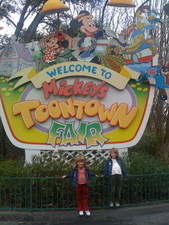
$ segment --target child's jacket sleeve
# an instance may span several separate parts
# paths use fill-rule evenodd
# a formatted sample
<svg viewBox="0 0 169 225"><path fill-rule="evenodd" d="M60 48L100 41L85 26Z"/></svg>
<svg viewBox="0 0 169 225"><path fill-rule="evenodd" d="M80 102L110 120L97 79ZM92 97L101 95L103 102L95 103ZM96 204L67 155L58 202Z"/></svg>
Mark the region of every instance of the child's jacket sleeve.
<svg viewBox="0 0 169 225"><path fill-rule="evenodd" d="M113 165L108 165L112 163L110 162L109 158L106 162L103 175L106 176L110 175L111 174L110 169L110 167Z"/></svg>
<svg viewBox="0 0 169 225"><path fill-rule="evenodd" d="M125 169L124 169L122 161L120 160L121 161L121 165L122 175L124 176L128 176L128 175Z"/></svg>
<svg viewBox="0 0 169 225"><path fill-rule="evenodd" d="M66 175L66 178L74 178L74 176L75 170L73 168L72 172Z"/></svg>
<svg viewBox="0 0 169 225"><path fill-rule="evenodd" d="M87 168L86 167L86 171L89 177L95 177L97 175L95 173L89 172L91 171Z"/></svg>

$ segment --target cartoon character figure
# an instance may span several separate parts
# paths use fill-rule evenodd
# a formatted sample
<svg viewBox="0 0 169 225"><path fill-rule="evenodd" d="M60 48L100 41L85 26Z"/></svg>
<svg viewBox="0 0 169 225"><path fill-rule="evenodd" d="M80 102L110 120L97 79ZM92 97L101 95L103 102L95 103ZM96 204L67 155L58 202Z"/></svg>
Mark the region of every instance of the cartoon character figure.
<svg viewBox="0 0 169 225"><path fill-rule="evenodd" d="M157 16L160 16L160 12L159 14L157 11L153 9L147 13L148 15L148 21L149 19L150 23L159 22L163 22L163 19L162 21L159 17L158 19Z"/></svg>
<svg viewBox="0 0 169 225"><path fill-rule="evenodd" d="M129 37L131 41L131 45L127 46L122 52L123 52L123 56L126 63L137 63L150 62L155 55L157 54L158 50L158 45L152 31L156 26L155 26L154 22L159 22L159 20L150 20L150 18L147 19L148 15L147 9L143 16L141 13L143 11L139 11L136 13L135 24L130 25L127 29L128 32L129 30ZM148 12L151 13L151 12L152 11Z"/></svg>
<svg viewBox="0 0 169 225"><path fill-rule="evenodd" d="M156 86L156 87L161 89L165 89L166 95L168 96L162 96L162 100L167 100L168 105L169 103L169 67L163 67L162 66L161 71L159 66L154 66L150 68L149 69L146 74L146 78L147 78L150 84Z"/></svg>
<svg viewBox="0 0 169 225"><path fill-rule="evenodd" d="M104 31L100 30L99 29L96 25L93 19L93 16L87 11L81 11L77 17L71 21L70 26L73 29L79 29L84 35L78 42L77 44L79 48L79 60L86 60L84 59L88 57L94 52L96 45L96 38L103 37L104 33ZM100 63L100 58L97 56L96 56L90 60L91 62ZM75 57L71 60L77 60Z"/></svg>
<svg viewBox="0 0 169 225"><path fill-rule="evenodd" d="M69 51L65 51L71 48L72 38L62 32L55 32L57 33L53 34L47 36L41 40L41 44L42 50L44 54L42 61L49 63L55 62L57 58L65 55L62 53L68 54L66 53L70 53L70 49Z"/></svg>
<svg viewBox="0 0 169 225"><path fill-rule="evenodd" d="M119 38L114 37L111 39L110 39L106 49L107 50L107 54L109 55L113 54L117 55L122 54L122 51L127 45L126 37L124 33L120 33L119 36Z"/></svg>
<svg viewBox="0 0 169 225"><path fill-rule="evenodd" d="M94 53L97 41L95 40L102 37L106 34L107 36L116 37L115 33L109 27L105 27L105 29L104 30L100 30L93 19L93 17L89 12L84 10L85 11L81 11L77 17L70 22L70 27L73 29L77 30L77 29L81 31L84 35L77 43L78 49L78 56L77 53L77 49L74 46L74 48L76 51L73 53L72 54L78 58L73 57L71 60L73 61L78 59L80 62L80 60L85 61L89 61L100 64L101 61L99 56L93 56L92 53Z"/></svg>

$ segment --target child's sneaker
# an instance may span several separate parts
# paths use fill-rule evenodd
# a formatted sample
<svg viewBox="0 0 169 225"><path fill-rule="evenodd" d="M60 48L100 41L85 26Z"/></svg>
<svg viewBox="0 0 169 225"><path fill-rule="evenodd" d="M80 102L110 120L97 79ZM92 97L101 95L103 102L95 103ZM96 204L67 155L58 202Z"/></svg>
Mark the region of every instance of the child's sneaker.
<svg viewBox="0 0 169 225"><path fill-rule="evenodd" d="M83 211L79 211L79 215L82 216L84 215L84 212Z"/></svg>
<svg viewBox="0 0 169 225"><path fill-rule="evenodd" d="M90 211L85 211L86 215L89 216L91 215Z"/></svg>
<svg viewBox="0 0 169 225"><path fill-rule="evenodd" d="M119 207L120 205L117 201L115 204L116 207Z"/></svg>
<svg viewBox="0 0 169 225"><path fill-rule="evenodd" d="M114 203L112 202L110 202L110 207L114 207Z"/></svg>

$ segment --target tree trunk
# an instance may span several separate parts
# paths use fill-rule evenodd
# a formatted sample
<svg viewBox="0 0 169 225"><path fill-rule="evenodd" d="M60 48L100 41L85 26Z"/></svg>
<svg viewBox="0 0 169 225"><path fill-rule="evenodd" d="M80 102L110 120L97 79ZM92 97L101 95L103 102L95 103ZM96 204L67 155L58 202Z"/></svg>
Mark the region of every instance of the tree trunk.
<svg viewBox="0 0 169 225"><path fill-rule="evenodd" d="M25 19L25 15L27 11L29 6L30 6L30 0L27 0L26 3L23 8L21 15L17 24L16 29L14 34L16 37L17 38L18 38L23 27Z"/></svg>
<svg viewBox="0 0 169 225"><path fill-rule="evenodd" d="M167 119L165 129L164 145L164 155L167 159L169 155L169 116L167 116Z"/></svg>
<svg viewBox="0 0 169 225"><path fill-rule="evenodd" d="M156 135L158 146L158 154L161 154L163 152L164 148L164 131L163 126L164 128L163 119L163 107L164 103L160 98L161 94L162 96L163 90L159 90L158 98L157 103L155 108L156 112L155 119L156 131Z"/></svg>
<svg viewBox="0 0 169 225"><path fill-rule="evenodd" d="M1 154L4 158L7 154L7 150L5 142L5 139L6 135L2 122L0 117L0 143L2 147L1 146L0 152L1 150Z"/></svg>
<svg viewBox="0 0 169 225"><path fill-rule="evenodd" d="M44 17L44 15L42 15L39 13L38 13L28 28L26 32L25 37L26 37L24 41L27 43L31 41L32 39L32 37L36 31L37 28L40 22Z"/></svg>

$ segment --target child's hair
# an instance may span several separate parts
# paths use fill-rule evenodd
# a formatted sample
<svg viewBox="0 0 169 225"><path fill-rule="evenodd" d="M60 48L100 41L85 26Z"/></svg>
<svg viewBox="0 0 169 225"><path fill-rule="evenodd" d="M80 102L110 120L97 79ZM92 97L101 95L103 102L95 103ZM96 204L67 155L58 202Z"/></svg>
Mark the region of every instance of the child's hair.
<svg viewBox="0 0 169 225"><path fill-rule="evenodd" d="M82 155L78 155L75 159L75 160L74 164L76 168L78 162L81 161L85 162L84 163L84 166L86 166L87 162L85 157Z"/></svg>
<svg viewBox="0 0 169 225"><path fill-rule="evenodd" d="M111 153L116 153L117 154L117 158L119 158L119 153L117 148L112 148L111 150L110 148L109 155L110 159L111 157Z"/></svg>

